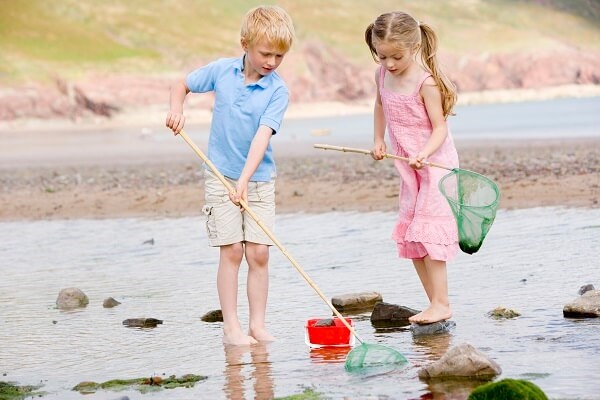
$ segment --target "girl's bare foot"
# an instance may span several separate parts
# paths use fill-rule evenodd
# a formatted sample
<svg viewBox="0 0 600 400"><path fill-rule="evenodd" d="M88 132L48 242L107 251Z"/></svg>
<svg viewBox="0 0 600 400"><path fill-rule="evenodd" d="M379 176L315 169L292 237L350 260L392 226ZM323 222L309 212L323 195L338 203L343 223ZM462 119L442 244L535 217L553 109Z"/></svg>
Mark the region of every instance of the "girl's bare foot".
<svg viewBox="0 0 600 400"><path fill-rule="evenodd" d="M415 322L420 319L420 317L423 313L423 311L420 312L408 318L409 322L413 323L417 323Z"/></svg>
<svg viewBox="0 0 600 400"><path fill-rule="evenodd" d="M224 344L237 345L241 346L245 345L249 345L258 343L256 339L251 336L245 334L240 330L232 330L224 329L223 342Z"/></svg>
<svg viewBox="0 0 600 400"><path fill-rule="evenodd" d="M260 342L271 342L276 340L266 329L262 328L263 329L249 329L249 335L255 339Z"/></svg>
<svg viewBox="0 0 600 400"><path fill-rule="evenodd" d="M427 309L409 318L410 323L425 324L429 324L450 319L453 315L449 306L435 305L430 305Z"/></svg>

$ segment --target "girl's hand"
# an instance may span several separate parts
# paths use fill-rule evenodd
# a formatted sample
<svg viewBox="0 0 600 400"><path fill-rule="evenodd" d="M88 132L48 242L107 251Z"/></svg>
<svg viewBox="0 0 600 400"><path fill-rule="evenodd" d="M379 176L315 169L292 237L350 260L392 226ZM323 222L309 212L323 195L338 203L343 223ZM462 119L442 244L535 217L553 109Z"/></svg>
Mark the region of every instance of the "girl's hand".
<svg viewBox="0 0 600 400"><path fill-rule="evenodd" d="M427 157L424 153L420 152L415 156L409 157L409 164L412 168L417 170L422 169L425 165L426 167L427 160L426 162Z"/></svg>
<svg viewBox="0 0 600 400"><path fill-rule="evenodd" d="M371 152L371 155L373 159L377 160L381 160L385 157L386 151L386 146L385 142L376 142Z"/></svg>
<svg viewBox="0 0 600 400"><path fill-rule="evenodd" d="M182 113L178 112L169 112L166 119L166 126L173 131L175 135L179 134L183 128L185 124L185 117Z"/></svg>

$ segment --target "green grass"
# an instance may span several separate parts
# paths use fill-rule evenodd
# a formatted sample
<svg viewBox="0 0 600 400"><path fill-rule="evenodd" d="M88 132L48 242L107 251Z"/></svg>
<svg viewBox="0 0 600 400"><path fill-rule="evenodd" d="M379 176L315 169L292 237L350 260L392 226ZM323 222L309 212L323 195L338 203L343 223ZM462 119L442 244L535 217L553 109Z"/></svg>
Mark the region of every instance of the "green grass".
<svg viewBox="0 0 600 400"><path fill-rule="evenodd" d="M472 54L555 49L573 47L596 52L600 50L600 7L597 1L572 0L549 0L542 5L530 0L456 0L448 3L435 0L412 1L404 0L291 0L269 1L233 0L154 0L150 1L92 0L0 0L0 81L9 82L42 79L59 75L66 78L92 71L151 74L182 70L191 64L221 56L239 55L239 23L245 12L255 5L267 3L281 4L292 16L298 33L297 49L308 40L319 40L356 63L372 63L363 40L364 29L379 13L401 9L432 25L440 37L441 51L461 54Z"/></svg>

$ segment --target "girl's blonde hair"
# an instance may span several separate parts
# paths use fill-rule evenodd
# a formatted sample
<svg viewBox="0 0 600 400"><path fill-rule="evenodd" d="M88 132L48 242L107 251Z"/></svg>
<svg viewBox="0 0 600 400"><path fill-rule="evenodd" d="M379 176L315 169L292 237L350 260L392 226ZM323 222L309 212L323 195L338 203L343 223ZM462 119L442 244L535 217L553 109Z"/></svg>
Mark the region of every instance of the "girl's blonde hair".
<svg viewBox="0 0 600 400"><path fill-rule="evenodd" d="M416 20L406 12L389 12L381 15L372 23L368 26L365 32L365 39L375 61L379 63L379 59L376 52L375 43L384 41L395 43L400 50L420 48L421 57L424 66L431 74L441 92L444 117L452 115L452 110L457 100L456 87L442 71L438 65L436 54L438 45L438 40L437 36L430 26Z"/></svg>
<svg viewBox="0 0 600 400"><path fill-rule="evenodd" d="M241 37L250 45L258 43L261 40L265 39L271 44L275 46L279 51L286 52L290 49L295 36L294 26L291 18L284 9L278 6L258 6L248 11L243 20L241 28Z"/></svg>

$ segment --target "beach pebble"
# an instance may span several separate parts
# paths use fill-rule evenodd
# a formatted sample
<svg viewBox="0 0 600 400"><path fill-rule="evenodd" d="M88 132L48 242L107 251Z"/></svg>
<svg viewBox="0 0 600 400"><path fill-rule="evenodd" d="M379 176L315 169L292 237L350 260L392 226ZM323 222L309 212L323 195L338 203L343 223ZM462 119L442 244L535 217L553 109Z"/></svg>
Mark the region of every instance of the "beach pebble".
<svg viewBox="0 0 600 400"><path fill-rule="evenodd" d="M494 319L509 319L517 317L521 315L521 314L514 310L505 308L503 307L497 307L491 311L487 313L488 316Z"/></svg>
<svg viewBox="0 0 600 400"><path fill-rule="evenodd" d="M75 308L84 307L89 304L89 300L87 296L84 292L77 288L72 287L70 288L65 288L60 291L56 301L56 304L59 309L71 309Z"/></svg>
<svg viewBox="0 0 600 400"><path fill-rule="evenodd" d="M205 322L223 322L223 317L222 312L219 308L218 310L213 310L206 313L201 317L201 320Z"/></svg>
<svg viewBox="0 0 600 400"><path fill-rule="evenodd" d="M121 304L120 302L116 300L112 297L108 297L110 298L106 298L103 302L103 307L106 308L111 308Z"/></svg>
<svg viewBox="0 0 600 400"><path fill-rule="evenodd" d="M316 322L313 326L316 327L320 327L335 326L335 323L333 319L320 319L320 320Z"/></svg>
<svg viewBox="0 0 600 400"><path fill-rule="evenodd" d="M579 295L582 295L587 292L591 290L595 290L595 288L593 284L587 284L585 285L580 287L579 291L578 292Z"/></svg>

